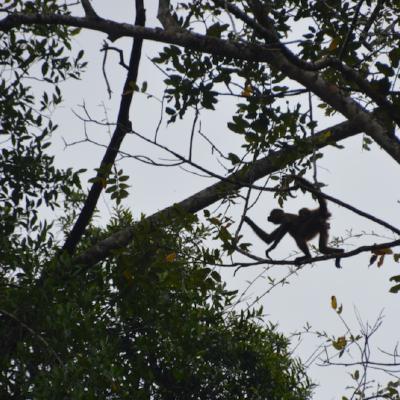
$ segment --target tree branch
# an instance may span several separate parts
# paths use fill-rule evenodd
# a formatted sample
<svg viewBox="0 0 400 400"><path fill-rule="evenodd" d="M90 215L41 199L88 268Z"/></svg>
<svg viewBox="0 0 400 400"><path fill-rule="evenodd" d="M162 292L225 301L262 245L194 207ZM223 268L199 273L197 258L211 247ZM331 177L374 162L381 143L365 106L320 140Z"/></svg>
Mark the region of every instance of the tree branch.
<svg viewBox="0 0 400 400"><path fill-rule="evenodd" d="M225 197L227 193L237 190L246 185L250 185L254 182L272 173L280 170L298 158L311 154L315 149L319 149L360 133L363 129L355 123L346 121L315 134L315 136L305 139L295 146L288 146L284 149L276 152L272 152L266 157L257 161L250 167L244 168L228 176L229 183L225 181L216 183L178 203L164 209L146 218L146 223L158 223L164 219L175 214L176 210L182 210L189 213L195 213ZM128 227L117 232L93 246L80 255L74 260L77 264L87 266L93 265L109 256L113 250L124 247L133 239L134 227ZM300 154L299 147L305 150ZM230 182L237 182L236 184Z"/></svg>
<svg viewBox="0 0 400 400"><path fill-rule="evenodd" d="M384 4L385 0L378 0L376 5L367 22L364 27L363 31L360 35L360 39L363 43L365 46L365 43L364 43L367 39L368 33L372 25L375 21L379 14Z"/></svg>
<svg viewBox="0 0 400 400"><path fill-rule="evenodd" d="M117 121L116 127L102 160L95 179L91 187L87 198L81 212L63 246L63 251L73 254L92 217L100 195L103 189L106 185L106 181L117 156L122 142L127 132L131 131L131 123L129 119L129 112L136 84L143 40L140 38L135 38L132 47L131 54L127 76L124 84ZM136 16L135 25L142 26L145 24L145 10L143 4L143 0L136 0Z"/></svg>
<svg viewBox="0 0 400 400"><path fill-rule="evenodd" d="M359 215L376 223L390 230L400 236L400 230L394 226L376 217L338 199L330 195L324 193L314 188L305 185L300 182L299 185L303 189L318 196L320 196L332 202L353 212L358 215Z"/></svg>
<svg viewBox="0 0 400 400"><path fill-rule="evenodd" d="M88 18L96 19L100 18L99 17L92 6L90 2L90 0L81 0L82 7L84 8L85 14Z"/></svg>
<svg viewBox="0 0 400 400"><path fill-rule="evenodd" d="M276 44L280 51L275 53L275 57L266 61L279 69L289 77L300 83L317 95L328 104L347 118L352 119L356 118L364 121L364 131L378 143L389 154L400 164L400 143L394 135L391 135L391 128L387 128L381 124L377 119L369 118L365 119L368 113L367 110L341 90L335 85L327 82L314 72L315 71L327 66L331 66L342 72L345 76L350 77L357 83L362 91L369 96L381 107L400 125L400 119L397 108L381 94L372 88L368 81L363 80L358 74L339 60L332 58L325 60L319 65L306 62L300 59L281 43L278 35L275 30L264 6L259 0L251 0L250 3L258 23L264 27L264 37L269 41ZM367 126L367 119L371 125Z"/></svg>
<svg viewBox="0 0 400 400"><path fill-rule="evenodd" d="M283 44L279 39L266 12L264 5L260 5L258 1L252 0L253 7L253 11L258 18L264 22L265 26L250 17L235 5L231 4L227 4L227 8L234 15L252 28L258 33L260 37L264 38L271 44L275 45L289 61L301 69L308 71L319 71L330 66L343 73L343 75L348 81L356 83L361 91L372 99L377 105L385 110L396 123L400 127L400 118L398 110L396 106L370 84L367 80L363 79L359 73L348 66L341 61L341 55L339 58L333 57L328 57L318 62L314 63L302 60ZM359 13L361 5L364 0L360 0L356 8L352 25L355 23ZM341 53L345 50L348 44L348 37L350 37L353 25L348 32L348 36L342 46ZM218 5L222 7L225 0L212 0Z"/></svg>
<svg viewBox="0 0 400 400"><path fill-rule="evenodd" d="M170 7L170 0L159 0L159 3L157 17L166 31L167 30L172 30L174 31L180 28L177 22L171 14Z"/></svg>
<svg viewBox="0 0 400 400"><path fill-rule="evenodd" d="M354 256L365 252L369 252L374 250L385 249L400 246L400 239L394 241L371 245L361 246L353 250L344 253L336 254L331 254L323 255L302 260L300 263L295 260L273 260L265 259L255 256L250 258L272 265L300 265L335 259L349 258Z"/></svg>
<svg viewBox="0 0 400 400"><path fill-rule="evenodd" d="M99 18L95 20L58 14L39 14L35 15L19 14L11 14L0 21L0 30L6 31L23 24L35 24L66 25L86 28L107 33L113 41L122 36L129 36L177 45L206 53L235 58L268 63L313 92L333 108L349 119L356 119L364 131L370 136L393 158L400 164L400 142L391 134L390 129L385 128L379 121L375 120L367 110L343 92L335 85L327 82L323 79L309 67L305 70L307 63L299 59L284 46L279 41L271 29L264 29L272 45L261 45L225 40L182 30L172 31L134 26L124 23L120 23ZM387 103L381 105L390 108ZM378 103L385 100L381 98ZM350 74L350 70L345 72Z"/></svg>

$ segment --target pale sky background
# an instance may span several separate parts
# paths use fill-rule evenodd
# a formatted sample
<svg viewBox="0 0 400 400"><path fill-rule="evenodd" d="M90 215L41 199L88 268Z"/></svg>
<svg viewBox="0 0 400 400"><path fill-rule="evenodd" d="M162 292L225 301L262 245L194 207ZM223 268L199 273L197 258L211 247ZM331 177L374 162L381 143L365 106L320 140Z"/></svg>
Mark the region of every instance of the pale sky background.
<svg viewBox="0 0 400 400"><path fill-rule="evenodd" d="M279 329L287 335L302 328L308 322L316 331L325 331L340 337L346 330L330 306L330 295L335 295L344 308L342 315L356 335L359 330L355 309L360 314L363 322L373 324L382 309L385 318L371 345L375 355L372 359L382 360L378 348L391 352L399 339L400 296L388 293L390 286L389 277L400 273L400 267L389 256L380 270L375 266L368 268L369 253L365 253L342 261L343 270L335 269L333 260L306 267L297 275L290 279L290 285L277 287L260 301L267 315L267 320L279 323ZM89 169L88 178L94 175L93 168L98 167L105 149L89 144L80 144L64 149L63 140L71 142L84 138L84 124L74 116L72 110L79 112L79 104L85 103L93 118L104 119L102 104L106 105L109 121L115 121L117 113L122 85L126 72L118 63L117 55L109 53L107 70L114 96L109 100L101 68L103 55L99 52L106 35L85 31L74 38L75 52L84 47L89 66L81 81L69 81L63 85L64 103L54 114L54 119L61 125L55 136L54 152L59 166ZM398 227L399 205L398 165L373 143L369 152L362 150L362 137L359 135L340 143L346 147L342 150L331 147L323 149L324 157L318 161L318 179L327 184L325 192ZM131 208L136 217L143 213L149 215L214 183L215 179L199 177L177 168L150 167L129 158L118 163L130 177L131 195L125 205ZM232 118L234 100L227 100L214 112L202 113L202 131L226 153L240 151L241 138L227 129L226 125ZM340 367L321 368L314 365L309 370L310 377L320 385L313 396L316 400L340 398L345 393L344 388L352 383L347 371ZM331 235L345 237L350 229L353 233L374 232L392 239L394 235L385 229L344 209L331 204ZM160 104L154 99L148 100L145 94L135 94L130 116L135 130L152 139L160 116ZM163 45L145 41L139 73L139 87L143 81L148 81L148 92L161 98L163 76L149 61ZM159 132L160 141L183 155L187 155L192 119L187 117L183 121L166 128L165 120ZM125 0L106 2L98 0L92 3L102 17L130 23L134 21L133 2ZM231 270L220 269L230 288L237 288L241 293L262 270L263 266L241 269L233 278ZM272 196L264 193L256 206L248 214L269 232L274 227L266 221L269 210L278 206ZM200 136L195 136L194 161L219 173L224 172L212 158L210 148ZM127 138L122 149L133 154L145 154L154 157L171 158L171 156L137 139ZM293 339L296 354L305 361L313 352L320 341L305 335L298 347L297 339ZM296 200L288 203L285 208L290 212L305 206L314 207L315 202L310 195L299 194ZM108 145L109 135L106 129L95 125L87 125L87 131L92 139ZM242 232L248 242L254 241L252 253L263 257L265 245L245 226ZM268 281L259 278L247 293L249 303L268 289ZM287 237L272 254L278 259L288 256L295 248L293 240ZM158 1L146 1L147 26L160 26L155 16ZM345 249L383 241L380 237L370 236L346 241ZM107 222L112 203L103 195L99 203L102 221ZM128 62L131 39L120 39L113 45L127 50L125 58ZM321 119L317 130L341 121L339 116L334 120ZM272 276L285 276L288 268L276 265ZM233 218L238 220L243 208L242 204L230 210ZM384 384L390 378L386 376L381 380ZM358 357L358 353L354 352L354 362ZM75 13L81 12L78 6Z"/></svg>

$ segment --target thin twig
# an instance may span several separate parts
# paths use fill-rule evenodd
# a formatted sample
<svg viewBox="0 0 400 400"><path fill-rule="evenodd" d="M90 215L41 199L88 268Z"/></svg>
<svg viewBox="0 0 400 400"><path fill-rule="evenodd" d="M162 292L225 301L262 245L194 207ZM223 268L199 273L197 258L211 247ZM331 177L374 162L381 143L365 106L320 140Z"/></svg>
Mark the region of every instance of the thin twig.
<svg viewBox="0 0 400 400"><path fill-rule="evenodd" d="M105 48L103 60L102 65L102 70L103 74L106 84L107 90L109 97L110 100L112 96L112 92L111 88L106 71L106 62L108 53L107 48Z"/></svg>
<svg viewBox="0 0 400 400"><path fill-rule="evenodd" d="M190 138L189 151L189 161L193 160L192 159L193 143L194 139L194 135L200 111L199 110L198 106L196 104L195 110L195 114L194 119L192 125Z"/></svg>

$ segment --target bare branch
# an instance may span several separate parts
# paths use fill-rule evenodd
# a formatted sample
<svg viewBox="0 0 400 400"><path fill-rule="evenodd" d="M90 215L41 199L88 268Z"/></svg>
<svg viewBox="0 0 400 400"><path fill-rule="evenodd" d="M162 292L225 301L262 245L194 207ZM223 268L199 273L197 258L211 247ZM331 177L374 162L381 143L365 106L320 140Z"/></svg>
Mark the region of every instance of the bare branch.
<svg viewBox="0 0 400 400"><path fill-rule="evenodd" d="M129 119L129 112L136 84L143 40L140 38L136 38L133 43L132 47L128 73L125 81L122 93L119 112L116 127L110 142L101 162L100 167L97 172L96 178L91 187L87 198L84 204L81 212L65 242L63 247L63 251L73 254L92 217L100 195L105 185L104 184L115 161L121 144L127 133L131 128L131 123ZM136 0L136 17L135 24L139 26L143 26L145 22L145 10L143 6L143 0Z"/></svg>
<svg viewBox="0 0 400 400"><path fill-rule="evenodd" d="M124 55L122 50L116 47L110 46L109 46L106 41L103 45L102 49L99 51L106 52L106 53L110 50L116 51L119 55L119 64L124 68L127 70L129 70L129 65L126 64L124 59Z"/></svg>
<svg viewBox="0 0 400 400"><path fill-rule="evenodd" d="M302 260L301 262L294 260L272 260L251 255L243 253L252 259L257 261L261 261L267 264L274 265L300 265L319 262L333 259L334 260L338 258L349 258L362 253L366 252L370 252L374 250L386 249L395 247L400 246L400 239L394 241L377 244L361 246L353 250L343 253L338 256L338 254L333 254L323 255Z"/></svg>

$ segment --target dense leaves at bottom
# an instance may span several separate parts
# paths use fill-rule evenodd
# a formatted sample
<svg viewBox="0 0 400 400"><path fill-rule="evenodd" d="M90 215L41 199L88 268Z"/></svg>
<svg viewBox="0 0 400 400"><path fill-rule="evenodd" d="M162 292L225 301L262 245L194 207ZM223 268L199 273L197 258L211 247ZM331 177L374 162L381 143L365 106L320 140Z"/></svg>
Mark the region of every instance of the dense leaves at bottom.
<svg viewBox="0 0 400 400"><path fill-rule="evenodd" d="M234 300L234 293L228 291L220 282L219 275L195 260L201 258L200 237L206 233L201 225L192 225L185 222L191 232L182 235L181 225L169 229L138 225L133 246L117 254L112 261L88 270L81 269L64 261L65 265L47 265L45 279L40 282L26 280L15 286L8 286L3 279L1 294L0 334L1 340L0 371L0 398L22 398L117 399L121 398L150 399L304 399L310 396L310 385L300 364L289 357L287 339L277 333L274 326L264 327L258 323L259 312L236 313L227 310Z"/></svg>

